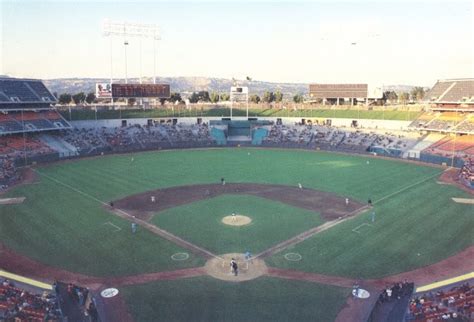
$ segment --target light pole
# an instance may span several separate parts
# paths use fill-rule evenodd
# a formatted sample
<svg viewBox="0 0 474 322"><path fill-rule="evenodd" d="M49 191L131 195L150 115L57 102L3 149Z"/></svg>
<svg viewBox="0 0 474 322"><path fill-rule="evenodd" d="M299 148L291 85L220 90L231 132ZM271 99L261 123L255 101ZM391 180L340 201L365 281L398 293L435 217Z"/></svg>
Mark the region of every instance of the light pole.
<svg viewBox="0 0 474 322"><path fill-rule="evenodd" d="M127 85L128 81L128 77L127 62L127 47L129 44L127 40L124 40L124 44L125 60L125 82Z"/></svg>
<svg viewBox="0 0 474 322"><path fill-rule="evenodd" d="M125 60L127 60L126 53L126 46L128 45L128 41L126 39L131 37L136 38L149 38L153 39L154 43L154 83L156 83L156 40L160 40L160 31L158 26L153 24L143 24L120 22L113 22L106 19L103 24L102 30L104 37L109 37L116 36L124 38L125 54ZM111 84L112 82L112 42L110 46L111 53L110 57L111 61ZM128 78L127 71L127 61L125 62L126 70L126 83ZM140 70L141 68L141 43L140 41Z"/></svg>

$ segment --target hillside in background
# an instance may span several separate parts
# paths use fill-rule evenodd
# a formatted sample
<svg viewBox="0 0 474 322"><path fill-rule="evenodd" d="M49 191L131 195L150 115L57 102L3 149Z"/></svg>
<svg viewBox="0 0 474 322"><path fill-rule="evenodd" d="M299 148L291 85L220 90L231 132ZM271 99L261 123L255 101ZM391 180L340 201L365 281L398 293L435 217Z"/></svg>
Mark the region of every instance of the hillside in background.
<svg viewBox="0 0 474 322"><path fill-rule="evenodd" d="M169 83L171 87L171 92L190 93L203 90L211 92L228 93L232 84L232 80L219 78L195 77L158 77L156 83ZM70 78L68 79L56 79L44 80L44 82L51 91L59 94L64 93L90 92L95 91L95 83L110 82L110 79L102 78ZM285 97L289 97L298 93L307 94L308 90L308 84L298 83L275 83L260 81L241 81L238 85L245 86L249 86L251 93L262 94L266 91L275 91L279 89ZM152 78L144 78L142 83L152 83ZM129 83L139 83L138 78L129 79Z"/></svg>
<svg viewBox="0 0 474 322"><path fill-rule="evenodd" d="M232 80L220 78L196 77L161 77L157 78L157 83L169 83L171 87L171 92L179 92L184 94L203 90L211 92L228 93L232 84ZM111 79L103 78L65 78L63 79L56 79L44 80L45 85L53 92L59 94L66 93L91 92L95 91L95 83L108 83ZM280 90L286 99L296 94L308 95L309 84L301 83L277 83L261 81L240 81L239 85L249 87L250 93L261 95L266 91L275 91ZM384 90L409 91L415 86L405 85L385 85ZM129 83L139 83L138 78L129 79ZM152 83L152 78L144 78L143 83Z"/></svg>

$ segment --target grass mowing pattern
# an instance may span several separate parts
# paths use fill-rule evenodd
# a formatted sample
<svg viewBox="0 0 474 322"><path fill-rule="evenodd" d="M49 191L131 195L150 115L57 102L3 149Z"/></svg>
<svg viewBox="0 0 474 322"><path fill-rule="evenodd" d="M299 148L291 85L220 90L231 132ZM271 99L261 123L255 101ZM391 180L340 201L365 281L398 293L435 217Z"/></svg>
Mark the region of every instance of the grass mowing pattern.
<svg viewBox="0 0 474 322"><path fill-rule="evenodd" d="M290 206L283 203L252 196L242 195L224 195L201 201L166 210L154 216L152 222L158 226L168 231L217 254L232 253L244 253L248 250L255 254L264 250L283 240L290 238L306 230L319 225L323 222L318 214L303 209ZM252 221L249 225L241 226L231 226L221 223L222 218L229 215L233 212L251 217Z"/></svg>
<svg viewBox="0 0 474 322"><path fill-rule="evenodd" d="M24 204L0 206L0 239L13 249L31 258L49 265L63 268L70 271L99 276L117 276L198 266L203 264L204 260L189 253L191 258L186 261L174 261L169 257L174 253L187 251L176 245L160 238L144 229L139 228L136 234L132 234L130 223L111 214L102 209L99 203L44 178L41 183L17 188L14 193L26 197Z"/></svg>
<svg viewBox="0 0 474 322"><path fill-rule="evenodd" d="M401 110L388 110L384 111L374 110L358 110L356 107L351 109L339 110L324 109L290 110L263 108L259 109L249 108L249 116L254 117L258 116L263 117L295 117L318 118L340 118L363 119L391 120L410 121L416 119L422 112ZM230 117L230 108L194 109L174 109L158 108L160 109L146 110L137 109L131 110L99 110L97 113L97 119L113 119L144 118L175 117ZM72 110L70 115L68 111L61 111L62 116L68 120L92 120L96 119L96 114L94 110ZM233 108L233 116L246 116L246 109Z"/></svg>
<svg viewBox="0 0 474 322"><path fill-rule="evenodd" d="M296 185L300 181L303 186L336 193L341 196L349 196L363 202L369 197L374 201L440 173L440 169L387 160L328 153L288 150L229 149L150 152L133 155L108 156L52 165L38 169L43 173L106 202L131 194L164 187L201 183L218 183L223 176L227 182L248 182ZM129 223L106 213L99 203L42 177L40 183L16 188L8 193L9 197L27 196L25 204L0 206L0 240L13 249L46 263L84 273L99 275L117 275L164 270L181 265L195 266L200 260L169 263L169 254L179 248L164 241L159 237L141 231L140 239L134 244L128 232ZM433 179L388 198L377 204L377 226L385 224L369 238L350 231L368 217L357 218L321 234L299 246L326 250L326 255L310 257L302 248L304 269L343 275L379 276L425 265L446 257L473 243L472 235L466 234L474 230L472 205L453 204L447 199L450 195L462 197L466 194L453 187L435 184ZM124 233L103 232L97 228L109 221L124 229ZM422 248L420 257L412 258L411 250ZM275 260L274 265L282 266L289 264ZM314 245L306 244L314 241Z"/></svg>
<svg viewBox="0 0 474 322"><path fill-rule="evenodd" d="M297 262L291 262L284 259L285 250L266 260L267 264L278 267L334 275L348 276L356 278L375 278L387 276L435 263L466 248L474 243L473 233L474 229L474 206L456 203L451 200L452 197L473 197L454 187L436 184L436 178L425 183L412 187L404 193L389 198L374 207L376 214L376 221L371 223L371 211L311 238L294 247L291 251L300 253L304 260ZM351 230L364 223L372 225L359 228L360 234Z"/></svg>
<svg viewBox="0 0 474 322"><path fill-rule="evenodd" d="M272 278L261 278L247 282L238 283L224 282L207 277L199 277L172 281L163 281L141 285L130 286L120 289L125 298L131 312L137 322L154 321L249 321L333 321L345 302L345 298L349 295L350 290L342 288L319 285L314 283L284 280Z"/></svg>

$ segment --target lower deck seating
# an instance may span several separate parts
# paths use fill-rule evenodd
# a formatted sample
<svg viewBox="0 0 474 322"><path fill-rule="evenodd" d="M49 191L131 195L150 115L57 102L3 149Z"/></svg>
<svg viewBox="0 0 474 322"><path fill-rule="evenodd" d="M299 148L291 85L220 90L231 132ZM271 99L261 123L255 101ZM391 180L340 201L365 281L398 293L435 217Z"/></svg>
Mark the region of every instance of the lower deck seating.
<svg viewBox="0 0 474 322"><path fill-rule="evenodd" d="M30 322L53 321L62 321L61 312L59 306L59 302L55 293L44 292L41 294L34 294L23 289L17 287L11 282L7 280L2 280L0 283L0 320L13 321L26 321Z"/></svg>
<svg viewBox="0 0 474 322"><path fill-rule="evenodd" d="M470 321L474 314L474 287L469 285L469 283L466 283L460 286L453 287L447 290L427 293L413 297L408 308L408 321L421 321L426 322L430 321L435 322L439 321L439 322L448 320L453 321Z"/></svg>

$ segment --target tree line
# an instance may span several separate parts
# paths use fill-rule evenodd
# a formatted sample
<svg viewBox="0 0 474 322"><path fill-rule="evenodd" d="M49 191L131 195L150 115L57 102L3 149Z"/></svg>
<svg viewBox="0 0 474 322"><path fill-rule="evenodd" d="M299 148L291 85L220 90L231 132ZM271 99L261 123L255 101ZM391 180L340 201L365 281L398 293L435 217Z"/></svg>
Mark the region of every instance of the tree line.
<svg viewBox="0 0 474 322"><path fill-rule="evenodd" d="M414 101L421 101L424 97L426 93L424 87L415 87L409 92L384 91L383 98L384 102L388 101L393 102L400 102L404 105L411 100ZM65 105L73 103L77 105L86 103L88 104L97 103L98 101L94 92L90 92L86 95L83 91L75 94L64 93L58 96L56 92L54 95L58 98L58 103ZM200 102L209 103L215 103L229 101L231 96L227 93L222 93L203 91L195 91L189 97L189 103L196 103ZM249 102L256 104L263 103L282 103L284 95L280 90L274 91L265 91L262 96L255 94L249 95ZM172 92L169 99L160 99L161 104L170 103L174 104L183 102L183 100L180 93ZM305 97L301 94L295 94L291 100L295 103L303 103ZM129 105L134 105L137 100L131 97L128 101Z"/></svg>
<svg viewBox="0 0 474 322"><path fill-rule="evenodd" d="M409 92L402 92L398 93L392 90L393 91L385 91L383 94L383 100L386 101L395 102L399 101L403 104L405 104L411 100L414 101L420 101L425 97L426 93L425 89L422 87L415 87Z"/></svg>

